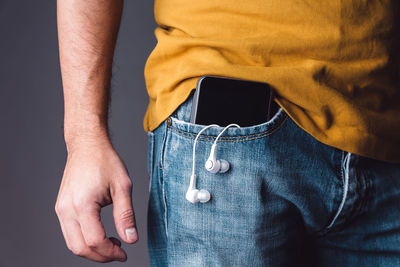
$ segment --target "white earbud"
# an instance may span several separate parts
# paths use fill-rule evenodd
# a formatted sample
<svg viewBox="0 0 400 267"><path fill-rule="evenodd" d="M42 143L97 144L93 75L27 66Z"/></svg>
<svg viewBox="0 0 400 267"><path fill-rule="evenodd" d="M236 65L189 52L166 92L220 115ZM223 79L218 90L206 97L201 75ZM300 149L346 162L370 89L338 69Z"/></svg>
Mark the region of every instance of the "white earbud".
<svg viewBox="0 0 400 267"><path fill-rule="evenodd" d="M194 184L196 183L196 176L192 174L189 187L186 193L186 199L192 203L197 203L199 202L204 203L209 201L211 197L210 193L207 190L203 189L199 190L195 188Z"/></svg>
<svg viewBox="0 0 400 267"><path fill-rule="evenodd" d="M216 158L216 154L217 142L220 137L223 133L226 130L230 127L234 126L240 128L240 126L236 124L230 124L224 128L219 134L212 145L209 157L205 164L205 168L212 173L224 173L229 170L230 166L229 162L223 159L217 160Z"/></svg>
<svg viewBox="0 0 400 267"><path fill-rule="evenodd" d="M223 173L229 170L230 165L228 164L230 163L223 159L217 160L216 157L216 151L217 145L215 142L212 146L210 154L208 159L205 164L205 168L210 172L212 173L216 173L218 172Z"/></svg>

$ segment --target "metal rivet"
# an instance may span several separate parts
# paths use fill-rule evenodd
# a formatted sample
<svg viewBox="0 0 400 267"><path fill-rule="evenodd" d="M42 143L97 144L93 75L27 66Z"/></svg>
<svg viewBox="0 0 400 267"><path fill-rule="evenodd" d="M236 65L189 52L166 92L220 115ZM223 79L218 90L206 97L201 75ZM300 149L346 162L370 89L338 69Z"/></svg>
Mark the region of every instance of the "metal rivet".
<svg viewBox="0 0 400 267"><path fill-rule="evenodd" d="M169 116L167 119L167 125L170 126L171 126L172 122L171 118Z"/></svg>

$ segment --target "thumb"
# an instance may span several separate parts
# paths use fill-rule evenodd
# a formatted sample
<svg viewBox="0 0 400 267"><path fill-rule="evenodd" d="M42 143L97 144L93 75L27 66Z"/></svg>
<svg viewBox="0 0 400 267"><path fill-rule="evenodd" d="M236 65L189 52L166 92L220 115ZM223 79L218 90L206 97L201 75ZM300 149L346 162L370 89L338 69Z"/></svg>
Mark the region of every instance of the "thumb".
<svg viewBox="0 0 400 267"><path fill-rule="evenodd" d="M111 196L113 200L113 215L116 228L118 233L122 240L128 243L134 243L138 240L138 236L136 228L136 225L131 195L132 191L132 187L130 179L127 177L128 182L125 183L127 184L122 186L120 185L114 186L113 190L111 190Z"/></svg>

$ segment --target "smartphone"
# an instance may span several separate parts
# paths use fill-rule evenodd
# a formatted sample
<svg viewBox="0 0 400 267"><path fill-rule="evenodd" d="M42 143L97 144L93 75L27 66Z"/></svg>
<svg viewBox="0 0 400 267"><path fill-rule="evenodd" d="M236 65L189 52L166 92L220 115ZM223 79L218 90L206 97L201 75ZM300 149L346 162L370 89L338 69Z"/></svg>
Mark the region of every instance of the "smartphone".
<svg viewBox="0 0 400 267"><path fill-rule="evenodd" d="M273 100L273 91L270 85L266 83L230 78L214 76L203 76L197 81L197 86L194 93L191 112L191 122L202 125L217 124L221 126L225 126L232 123L235 123L242 127L253 126L268 121L279 107Z"/></svg>

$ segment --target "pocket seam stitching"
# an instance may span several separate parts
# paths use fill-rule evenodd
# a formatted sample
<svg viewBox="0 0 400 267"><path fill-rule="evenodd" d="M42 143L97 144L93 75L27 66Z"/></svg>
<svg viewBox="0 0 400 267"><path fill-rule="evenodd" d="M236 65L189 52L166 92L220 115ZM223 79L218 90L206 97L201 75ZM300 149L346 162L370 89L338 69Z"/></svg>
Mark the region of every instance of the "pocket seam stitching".
<svg viewBox="0 0 400 267"><path fill-rule="evenodd" d="M283 124L287 121L288 117L287 114L284 119L282 121L277 127L258 133L248 135L244 135L231 137L225 137L221 136L219 139L219 142L240 142L258 139L272 134L276 131L281 128ZM179 129L173 126L167 126L170 130L182 136L194 139L197 134L187 132ZM205 135L201 134L198 138L199 141L212 141L217 137L213 136ZM251 137L253 138L248 138ZM239 139L241 140L236 140Z"/></svg>

